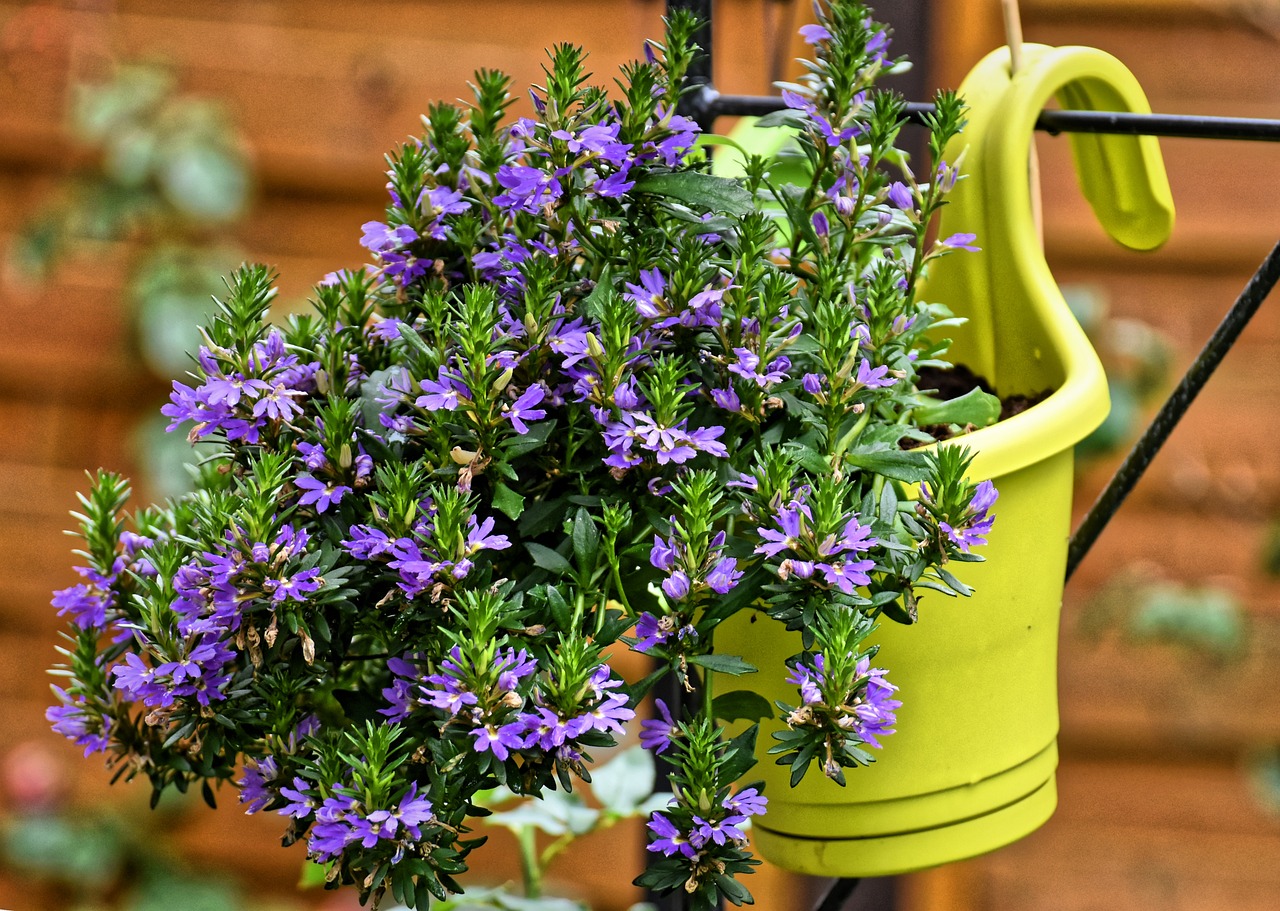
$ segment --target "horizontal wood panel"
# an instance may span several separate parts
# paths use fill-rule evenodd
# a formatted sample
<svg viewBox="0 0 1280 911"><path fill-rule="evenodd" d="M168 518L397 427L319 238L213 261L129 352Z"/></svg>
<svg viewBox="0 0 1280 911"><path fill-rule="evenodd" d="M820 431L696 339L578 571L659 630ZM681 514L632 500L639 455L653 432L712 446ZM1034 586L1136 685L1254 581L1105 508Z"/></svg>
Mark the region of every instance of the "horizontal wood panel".
<svg viewBox="0 0 1280 911"><path fill-rule="evenodd" d="M967 865L980 871L983 881L983 909L1006 911L1113 908L1190 911L1273 908L1280 895L1280 823L1266 816L1250 798L1247 779L1231 766L1103 763L1077 763L1068 760L1059 768L1059 807L1053 819L1025 840Z"/></svg>
<svg viewBox="0 0 1280 911"><path fill-rule="evenodd" d="M535 16L521 0L493 0L486 8L484 38L477 39L472 21L440 3L380 3L355 15L350 4L263 3L254 13L232 7L217 14L195 13L171 3L126 4L108 21L94 14L46 8L40 13L12 3L0 3L0 23L8 19L15 35L39 33L48 37L23 48L10 67L11 79L0 81L0 156L35 168L54 168L66 145L60 130L69 46L143 59L159 57L175 65L185 89L222 99L254 147L263 178L274 187L326 189L373 198L380 192L383 153L419 130L419 117L433 101L470 97L466 83L480 66L507 70L513 76L514 116L528 109L527 86L543 82L544 49L564 40L586 47L596 82L610 86L620 64L641 56L644 37L660 37L662 3L651 0L611 3L564 0L540 4ZM717 85L726 92L762 93L770 88L765 61L777 37L764 30L780 18L768 0L739 0L719 5L715 38L724 51L717 56ZM775 55L794 69L791 51ZM793 51L799 45L794 35L784 43Z"/></svg>

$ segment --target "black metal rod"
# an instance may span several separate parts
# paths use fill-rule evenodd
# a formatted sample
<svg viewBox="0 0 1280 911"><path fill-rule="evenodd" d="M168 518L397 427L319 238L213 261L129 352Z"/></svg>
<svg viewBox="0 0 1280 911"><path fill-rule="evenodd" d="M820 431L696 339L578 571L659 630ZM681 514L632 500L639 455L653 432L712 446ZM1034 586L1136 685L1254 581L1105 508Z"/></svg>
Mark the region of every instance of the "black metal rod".
<svg viewBox="0 0 1280 911"><path fill-rule="evenodd" d="M860 882L859 878L841 878L834 881L829 889L813 911L841 911L853 894Z"/></svg>
<svg viewBox="0 0 1280 911"><path fill-rule="evenodd" d="M1263 141L1280 142L1280 120L1118 112L1045 110L1040 114L1035 125L1036 130L1055 135L1066 132L1083 133ZM685 102L693 117L706 129L720 116L759 116L785 109L781 97L721 94L709 84L704 84L688 94ZM911 102L907 104L905 113L909 122L919 124L936 109L932 103Z"/></svg>
<svg viewBox="0 0 1280 911"><path fill-rule="evenodd" d="M1157 453L1201 389L1280 278L1280 243L1277 243L1259 267L1182 379L1093 505L1070 541L1065 578L1069 579Z"/></svg>

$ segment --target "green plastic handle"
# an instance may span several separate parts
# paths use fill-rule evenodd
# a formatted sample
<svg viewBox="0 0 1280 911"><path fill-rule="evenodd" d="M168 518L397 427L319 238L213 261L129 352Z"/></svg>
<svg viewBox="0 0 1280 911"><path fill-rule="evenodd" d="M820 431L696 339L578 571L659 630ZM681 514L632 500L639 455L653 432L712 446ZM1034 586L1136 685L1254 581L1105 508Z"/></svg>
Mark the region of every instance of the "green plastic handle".
<svg viewBox="0 0 1280 911"><path fill-rule="evenodd" d="M959 91L970 106L969 125L956 144L982 149L981 174L974 177L984 190L984 204L1008 226L1009 233L1034 238L1028 186L1025 176L1035 122L1048 99L1056 95L1065 110L1150 113L1149 103L1135 77L1118 59L1100 50L1084 47L1053 47L1031 44L1025 46L1023 68L1010 77L1008 48L990 53L966 78ZM1135 250L1153 250L1170 238L1175 207L1156 137L1077 133L1069 135L1083 192L1107 233L1120 244ZM967 161L970 167L978 164L970 156Z"/></svg>

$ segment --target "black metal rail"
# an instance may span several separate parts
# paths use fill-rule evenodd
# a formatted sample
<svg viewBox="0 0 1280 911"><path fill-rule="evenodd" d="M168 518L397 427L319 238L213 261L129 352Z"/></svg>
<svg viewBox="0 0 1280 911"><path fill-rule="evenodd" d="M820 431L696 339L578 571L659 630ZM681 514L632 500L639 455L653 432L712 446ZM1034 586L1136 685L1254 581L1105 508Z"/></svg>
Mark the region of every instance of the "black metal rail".
<svg viewBox="0 0 1280 911"><path fill-rule="evenodd" d="M1280 278L1280 243L1269 253L1175 389L1093 505L1070 542L1065 578L1070 578L1197 395ZM1068 132L1230 140L1280 141L1280 120L1184 115L1046 110L1038 118L1034 129L1054 135ZM704 23L697 40L704 53L689 70L688 79L691 88L681 100L681 113L696 120L705 131L721 116L760 116L784 108L781 97L721 94L713 87L712 0L667 0L667 9L690 8ZM841 911L855 894L859 879L835 879L813 911ZM683 896L650 897L659 911L682 911L687 906ZM908 122L919 123L934 109L932 104L911 102L906 107Z"/></svg>

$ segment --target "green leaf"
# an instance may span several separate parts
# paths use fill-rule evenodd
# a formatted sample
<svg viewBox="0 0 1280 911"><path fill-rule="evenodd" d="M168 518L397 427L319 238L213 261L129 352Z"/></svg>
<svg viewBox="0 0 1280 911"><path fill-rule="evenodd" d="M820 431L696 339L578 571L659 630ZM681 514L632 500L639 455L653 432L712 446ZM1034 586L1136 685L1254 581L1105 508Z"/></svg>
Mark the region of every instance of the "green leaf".
<svg viewBox="0 0 1280 911"><path fill-rule="evenodd" d="M856 448L846 453L846 460L855 467L893 479L909 483L918 483L929 478L929 472L925 452L921 450L913 450L903 451L892 448Z"/></svg>
<svg viewBox="0 0 1280 911"><path fill-rule="evenodd" d="M755 746L759 728L757 724L753 724L741 734L731 740L720 771L724 779L734 781L738 779L756 764Z"/></svg>
<svg viewBox="0 0 1280 911"><path fill-rule="evenodd" d="M696 207L714 212L724 212L741 216L753 211L754 201L750 193L736 181L699 172L688 171L670 174L651 175L636 182L635 191L666 197Z"/></svg>
<svg viewBox="0 0 1280 911"><path fill-rule="evenodd" d="M543 446L549 438L557 422L553 419L530 425L527 433L514 436L508 438L500 444L509 458L520 456Z"/></svg>
<svg viewBox="0 0 1280 911"><path fill-rule="evenodd" d="M707 654L694 656L688 659L689 663L703 667L715 672L737 676L757 672L757 668L736 655Z"/></svg>
<svg viewBox="0 0 1280 911"><path fill-rule="evenodd" d="M524 497L512 490L500 481L495 484L493 494L493 506L513 520L518 520L524 512Z"/></svg>
<svg viewBox="0 0 1280 911"><path fill-rule="evenodd" d="M968 596L973 593L973 589L969 586L962 582L951 573L941 567L937 567L937 572L944 582L960 595Z"/></svg>
<svg viewBox="0 0 1280 911"><path fill-rule="evenodd" d="M716 718L729 722L737 720L757 721L772 716L773 710L768 700L757 693L747 690L736 690L715 696L713 703L713 712Z"/></svg>
<svg viewBox="0 0 1280 911"><path fill-rule="evenodd" d="M946 401L926 399L925 404L915 407L912 417L918 425L955 424L966 426L984 427L996 422L1000 415L1001 405L1000 399L975 387L963 395Z"/></svg>
<svg viewBox="0 0 1280 911"><path fill-rule="evenodd" d="M801 129L807 125L808 119L804 112L789 108L771 112L755 120L755 126L763 128L786 127Z"/></svg>
<svg viewBox="0 0 1280 911"><path fill-rule="evenodd" d="M580 567L585 570L590 568L594 565L599 548L600 536L594 520L586 508L580 506L575 515L572 535L574 552Z"/></svg>
<svg viewBox="0 0 1280 911"><path fill-rule="evenodd" d="M525 546L537 566L558 575L570 572L572 568L568 560L556 551L550 548L535 542L526 542Z"/></svg>
<svg viewBox="0 0 1280 911"><path fill-rule="evenodd" d="M615 293L612 286L611 273L606 265L593 289L582 301L583 313L593 321L599 322L603 318L605 301L611 295Z"/></svg>

